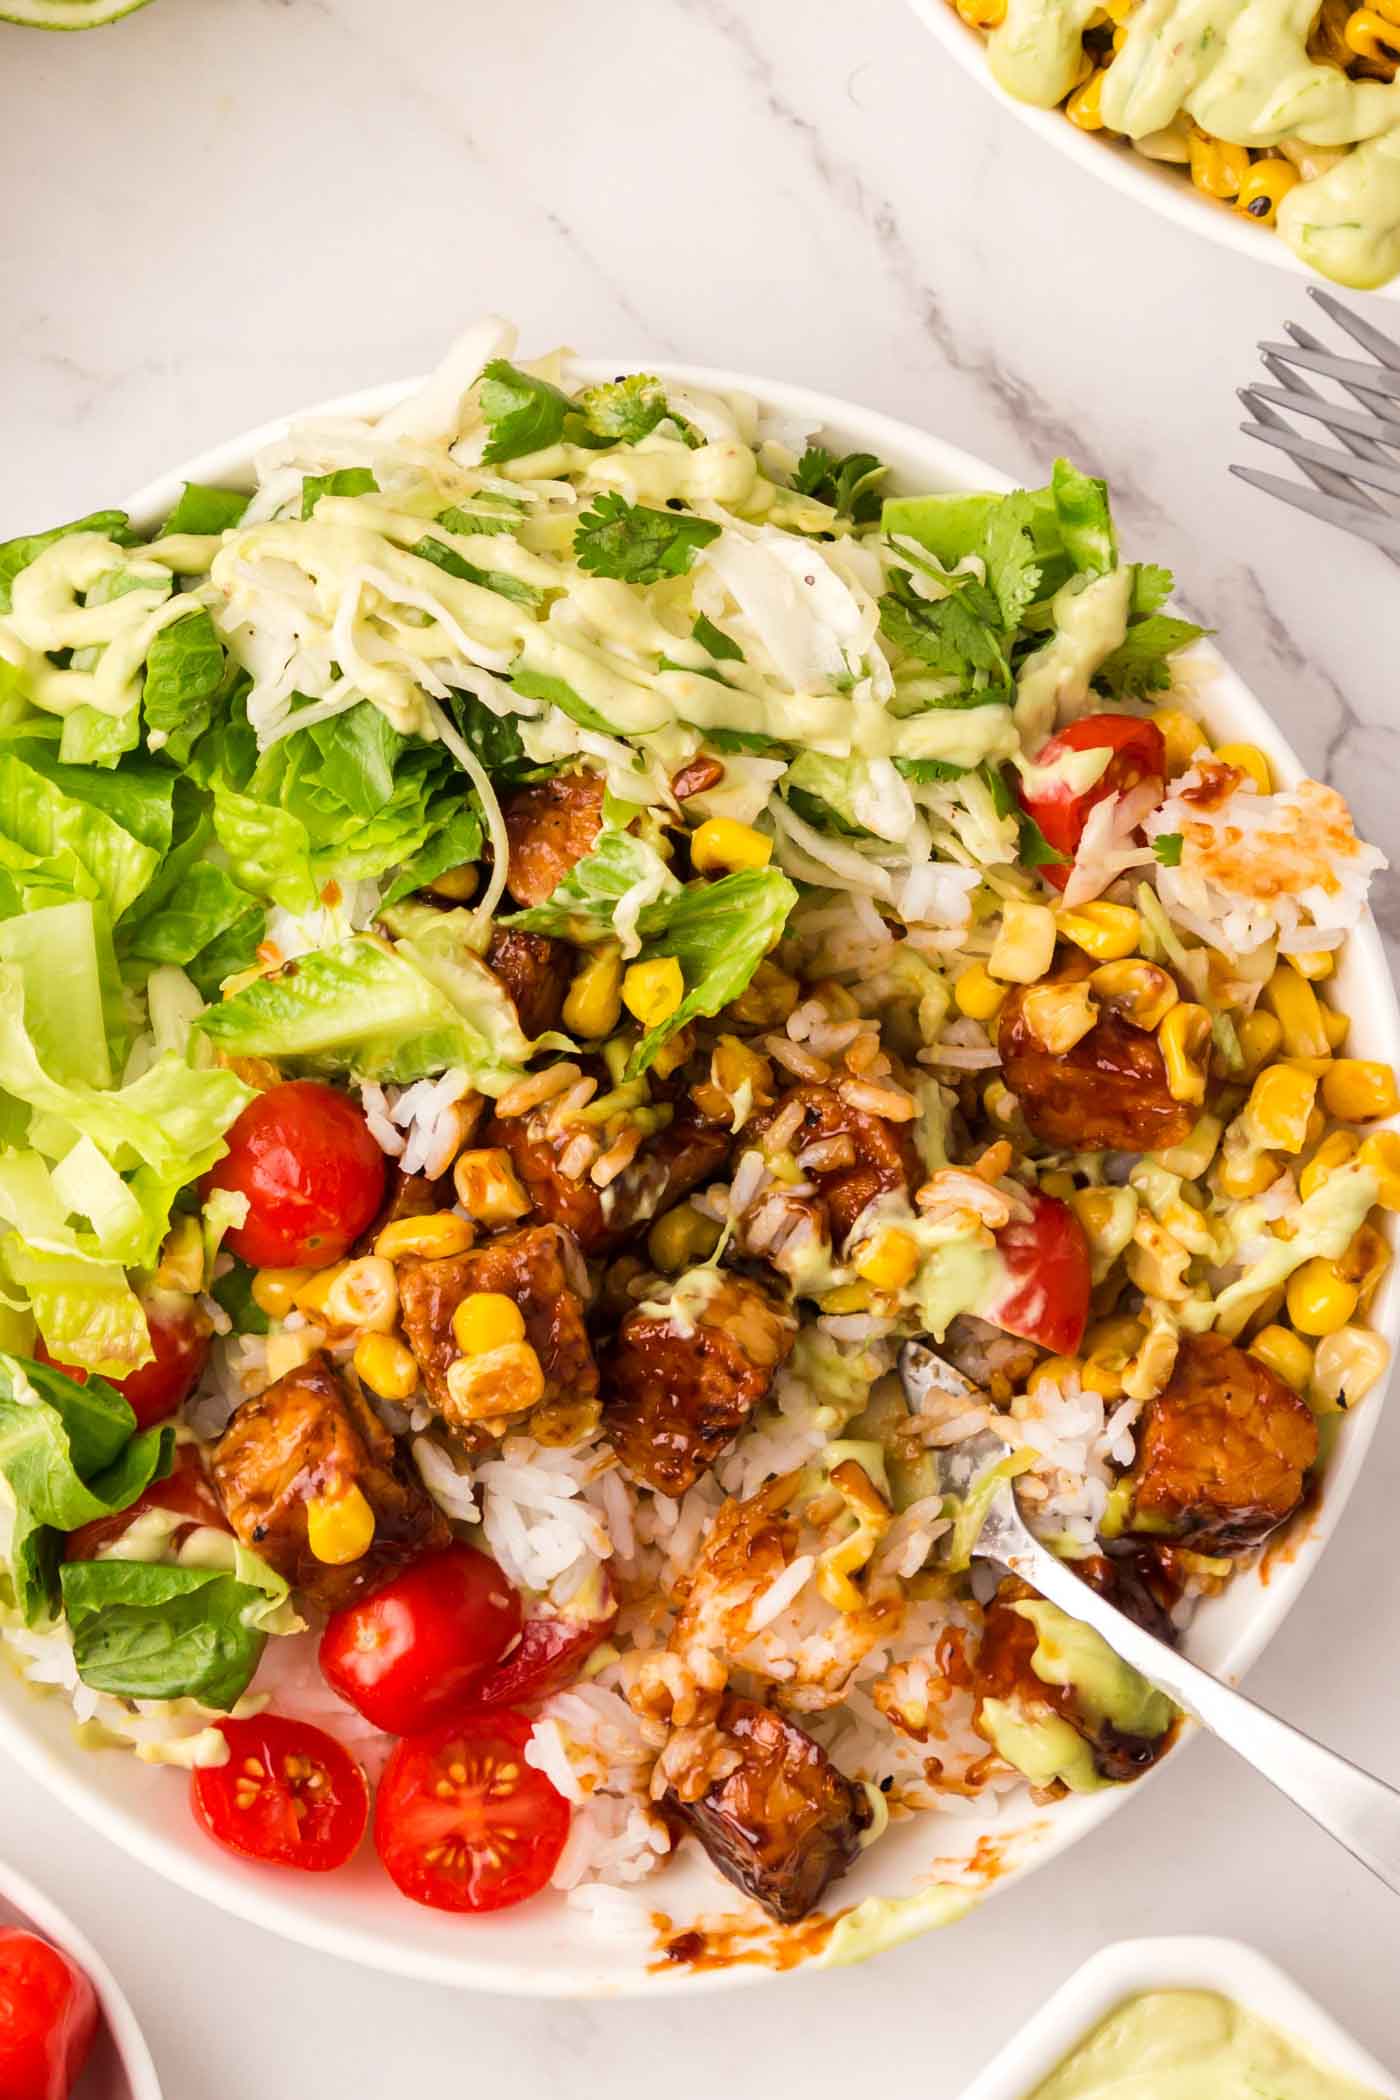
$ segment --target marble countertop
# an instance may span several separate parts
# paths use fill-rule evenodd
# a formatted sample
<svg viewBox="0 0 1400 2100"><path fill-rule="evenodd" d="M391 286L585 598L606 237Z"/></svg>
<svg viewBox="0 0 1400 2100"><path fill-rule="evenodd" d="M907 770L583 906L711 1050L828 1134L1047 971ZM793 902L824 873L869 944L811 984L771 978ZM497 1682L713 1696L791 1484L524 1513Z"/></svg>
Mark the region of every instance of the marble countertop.
<svg viewBox="0 0 1400 2100"><path fill-rule="evenodd" d="M487 306L515 314L532 345L709 362L800 380L931 426L1012 474L1038 480L1057 451L1110 476L1125 540L1177 569L1182 591L1306 758L1351 797L1364 829L1400 859L1399 740L1386 697L1400 649L1400 582L1381 556L1260 499L1224 472L1244 452L1234 388L1255 375L1254 345L1306 307L1300 280L1188 237L1051 154L950 69L901 0L589 0L400 0L161 0L111 31L65 38L0 28L4 87L0 539L107 502L200 447L299 404L426 366L466 317ZM946 2100L1071 1968L1108 1939L1145 1932L1218 1931L1251 1940L1295 1972L1384 2060L1400 2064L1396 1901L1214 1745L1198 1744L1071 1856L946 1933L857 1971L686 2004L592 2008L471 1999L336 1967L205 1910L90 1836L17 1773L0 1780L0 1850L64 1904L121 1969L175 2100L240 2100L248 2092L339 2100L442 2087L446 2075L540 2100L569 2084L643 2100L663 2063L670 2094L863 2091L873 2055ZM1383 1431L1345 1528L1250 1688L1341 1749L1400 1780L1400 1677L1389 1660L1400 1592L1382 1505L1400 1439L1400 1419ZM1400 891L1381 887L1381 921L1400 938Z"/></svg>

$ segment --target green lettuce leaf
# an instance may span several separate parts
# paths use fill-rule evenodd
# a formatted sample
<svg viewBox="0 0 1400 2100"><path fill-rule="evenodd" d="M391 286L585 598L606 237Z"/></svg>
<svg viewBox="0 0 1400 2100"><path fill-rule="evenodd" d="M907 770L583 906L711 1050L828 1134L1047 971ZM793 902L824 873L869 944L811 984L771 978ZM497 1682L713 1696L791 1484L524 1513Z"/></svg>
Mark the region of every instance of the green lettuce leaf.
<svg viewBox="0 0 1400 2100"><path fill-rule="evenodd" d="M15 577L50 546L70 535L89 532L100 533L122 547L140 544L141 536L132 530L126 512L113 510L94 513L41 533L13 539L0 545L0 613L9 613L12 603L12 588Z"/></svg>
<svg viewBox="0 0 1400 2100"><path fill-rule="evenodd" d="M269 1621L287 1604L288 1586L268 1565L242 1547L236 1547L233 1568L155 1564L117 1558L66 1563L61 1572L62 1603L72 1635L77 1674L90 1688L123 1697L142 1699L191 1698L214 1710L228 1711L247 1688L265 1648Z"/></svg>
<svg viewBox="0 0 1400 2100"><path fill-rule="evenodd" d="M1083 474L1064 459L1057 459L1052 470L1051 490L1063 544L1076 571L1095 576L1105 574L1117 566L1117 551L1106 482Z"/></svg>
<svg viewBox="0 0 1400 2100"><path fill-rule="evenodd" d="M794 885L775 868L739 871L711 883L691 883L674 899L664 928L643 946L643 962L673 955L680 963L687 992L676 1012L645 1034L631 1055L626 1074L632 1078L649 1068L662 1044L693 1019L716 1014L745 989L758 965L777 942L798 895Z"/></svg>
<svg viewBox="0 0 1400 2100"><path fill-rule="evenodd" d="M480 860L484 842L484 829L481 816L474 802L465 800L420 850L405 861L384 893L383 904L388 908L428 885L447 871Z"/></svg>
<svg viewBox="0 0 1400 2100"><path fill-rule="evenodd" d="M528 931L565 937L580 945L613 937L615 911L624 896L644 884L646 898L635 924L643 938L665 923L670 902L682 887L656 849L623 829L613 829L602 832L592 849L567 873L545 902L509 916L502 923Z"/></svg>
<svg viewBox="0 0 1400 2100"><path fill-rule="evenodd" d="M244 492L186 482L176 505L161 527L157 537L180 535L207 536L219 534L236 526L243 517L250 499Z"/></svg>
<svg viewBox="0 0 1400 2100"><path fill-rule="evenodd" d="M144 766L107 772L93 767L63 765L39 742L27 739L0 752L0 864L30 898L47 888L47 902L75 896L104 900L114 922L142 894L169 842L170 775L165 775L165 828L154 825Z"/></svg>
<svg viewBox="0 0 1400 2100"><path fill-rule="evenodd" d="M140 740L140 709L134 706L119 716L85 705L76 708L63 719L59 748L59 758L66 764L111 767L117 765L126 753L137 748Z"/></svg>
<svg viewBox="0 0 1400 2100"><path fill-rule="evenodd" d="M310 518L320 498L325 495L348 498L378 492L378 484L371 470L359 467L352 467L317 476L303 477L301 515L303 520Z"/></svg>
<svg viewBox="0 0 1400 2100"><path fill-rule="evenodd" d="M142 707L148 734L175 764L185 763L197 739L209 728L226 688L227 659L208 612L201 607L156 633L147 654Z"/></svg>

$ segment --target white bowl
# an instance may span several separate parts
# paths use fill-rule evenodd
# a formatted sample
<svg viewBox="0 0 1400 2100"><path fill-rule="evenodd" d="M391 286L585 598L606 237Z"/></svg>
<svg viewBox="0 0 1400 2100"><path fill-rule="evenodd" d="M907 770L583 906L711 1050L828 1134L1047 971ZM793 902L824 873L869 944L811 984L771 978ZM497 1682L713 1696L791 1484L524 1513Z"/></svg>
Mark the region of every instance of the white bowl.
<svg viewBox="0 0 1400 2100"><path fill-rule="evenodd" d="M1106 133L1087 133L1068 121L1061 108L1042 109L1008 94L989 69L984 36L963 21L948 0L909 0L914 11L949 56L994 99L1040 137L1092 175L1171 220L1188 233L1203 235L1243 256L1274 265L1316 284L1329 281L1301 260L1276 232L1249 225L1228 205L1197 192L1183 167L1155 162ZM1400 277L1375 290L1374 296L1400 301Z"/></svg>
<svg viewBox="0 0 1400 2100"><path fill-rule="evenodd" d="M1400 2100L1400 2085L1279 1967L1252 1948L1234 1939L1190 1936L1141 1939L1117 1943L1100 1951L1076 1971L966 2088L959 2100L1028 2100L1037 2087L1107 2017L1128 1998L1155 1990L1208 1990L1223 1994L1304 2044L1327 2069L1373 2088L1387 2100Z"/></svg>
<svg viewBox="0 0 1400 2100"><path fill-rule="evenodd" d="M73 2100L161 2100L161 2089L153 2062L131 2007L106 1964L85 1937L48 1898L0 1862L0 1926L29 1928L65 1953L86 1974L98 1998L102 2019L92 2053L74 2091Z"/></svg>
<svg viewBox="0 0 1400 2100"><path fill-rule="evenodd" d="M75 1744L65 1702L32 1698L12 1675L0 1671L0 1744L93 1827L181 1886L260 1927L375 1968L457 1985L539 1996L600 1996L705 1990L767 1973L763 1961L788 1964L819 1947L772 1931L746 1944L749 1964L696 1972L665 1963L653 1942L610 1939L556 1898L468 1921L421 1909L398 1896L369 1853L336 1875L315 1876L245 1864L204 1841L191 1821L185 1781L115 1750L95 1753ZM1139 1792L1135 1786L1002 1815L993 1828L975 1817L911 1819L867 1854L835 1893L838 1905L904 1894L970 1864L991 1887L1046 1861ZM1202 1611L1191 1635L1190 1652L1207 1667L1235 1679L1252 1663L1283 1620L1321 1553L1357 1478L1378 1419L1378 1391L1344 1424L1321 1505L1290 1534L1289 1550L1272 1561L1267 1584L1248 1571ZM1011 487L1006 478L944 442L894 420L805 389L704 368L665 366L660 373L711 390L748 392L844 449L872 450L892 466L894 486L908 490ZM1354 936L1338 974L1339 995L1354 1017L1354 1041L1363 1054L1400 1063L1400 1018L1378 934L1369 917ZM1301 768L1273 723L1212 647L1198 650L1201 710L1217 735L1261 744L1282 779L1298 778ZM170 509L184 479L247 485L253 454L285 428L280 422L234 439L140 489L126 504L139 524L153 525ZM734 1895L698 1860L675 1861L645 1891L681 1930L699 1916L721 1914ZM316 413L379 415L409 389L398 383L323 405ZM1400 1285L1392 1275L1383 1287L1374 1318L1393 1343L1400 1328ZM616 357L578 368L591 380L637 366Z"/></svg>

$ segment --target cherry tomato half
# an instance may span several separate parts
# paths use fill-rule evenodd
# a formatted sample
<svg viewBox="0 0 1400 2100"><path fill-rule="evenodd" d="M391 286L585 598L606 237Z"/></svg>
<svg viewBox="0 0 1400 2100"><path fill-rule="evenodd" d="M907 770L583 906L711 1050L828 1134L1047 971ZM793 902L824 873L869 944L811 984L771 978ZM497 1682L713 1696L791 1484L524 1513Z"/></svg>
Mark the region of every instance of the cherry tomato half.
<svg viewBox="0 0 1400 2100"><path fill-rule="evenodd" d="M1091 1282L1089 1249L1082 1227L1068 1203L1039 1192L1030 1194L1031 1218L1008 1223L997 1235L997 1247L1006 1272L1006 1295L984 1316L1006 1332L1037 1343L1057 1354L1073 1354L1080 1344L1088 1318Z"/></svg>
<svg viewBox="0 0 1400 2100"><path fill-rule="evenodd" d="M368 1820L369 1790L360 1766L340 1743L313 1724L265 1713L249 1720L225 1720L217 1723L230 1747L225 1765L199 1768L192 1777L191 1805L197 1822L219 1843L234 1853L260 1861L317 1873L343 1866L359 1847Z"/></svg>
<svg viewBox="0 0 1400 2100"><path fill-rule="evenodd" d="M143 1300L154 1358L123 1379L108 1381L124 1396L134 1412L139 1429L148 1428L172 1416L196 1387L207 1363L212 1339L210 1326L193 1298L178 1292L155 1292ZM62 1371L81 1385L87 1381L87 1371L56 1359L41 1340L36 1344L35 1359Z"/></svg>
<svg viewBox="0 0 1400 2100"><path fill-rule="evenodd" d="M171 1475L152 1483L126 1510L84 1525L67 1536L64 1558L71 1561L97 1559L101 1548L124 1535L136 1519L155 1509L172 1511L188 1519L188 1525L173 1532L171 1542L178 1546L195 1526L210 1527L227 1532L231 1529L205 1471L196 1446L189 1444L177 1445Z"/></svg>
<svg viewBox="0 0 1400 2100"><path fill-rule="evenodd" d="M7 2100L67 2100L91 2049L97 2029L97 2002L90 1980L59 1949L21 1928L0 1928L0 2094Z"/></svg>
<svg viewBox="0 0 1400 2100"><path fill-rule="evenodd" d="M482 1707L520 1706L536 1702L576 1681L587 1658L611 1630L617 1618L617 1603L604 1571L596 1610L590 1614L575 1610L573 1603L559 1611L539 1612L525 1619L518 1644L473 1688L472 1704Z"/></svg>
<svg viewBox="0 0 1400 2100"><path fill-rule="evenodd" d="M422 1558L385 1585L331 1615L320 1643L319 1660L327 1681L376 1727L395 1735L420 1734L443 1723L474 1702L477 1684L501 1660L521 1630L521 1600L492 1558L459 1542Z"/></svg>
<svg viewBox="0 0 1400 2100"><path fill-rule="evenodd" d="M1106 769L1093 785L1077 794L1065 782L1051 782L1033 792L1019 789L1021 805L1039 826L1049 845L1065 856L1065 865L1049 864L1040 869L1046 880L1059 890L1064 888L1091 809L1111 794L1124 792L1149 779L1165 785L1167 768L1164 738L1155 724L1127 714L1101 713L1072 722L1045 743L1035 761L1043 768L1072 753L1107 748L1112 754Z"/></svg>
<svg viewBox="0 0 1400 2100"><path fill-rule="evenodd" d="M524 1761L532 1724L528 1717L509 1711L470 1714L428 1735L404 1739L393 1752L380 1783L375 1806L374 1842L388 1874L404 1894L427 1907L456 1912L486 1912L523 1902L546 1885L567 1841L570 1807L545 1776Z"/></svg>
<svg viewBox="0 0 1400 2100"><path fill-rule="evenodd" d="M276 1084L247 1105L226 1134L228 1151L201 1183L202 1194L219 1187L247 1195L249 1206L246 1222L225 1234L225 1245L253 1267L319 1267L339 1260L382 1207L386 1175L385 1160L358 1106L344 1094L311 1079Z"/></svg>

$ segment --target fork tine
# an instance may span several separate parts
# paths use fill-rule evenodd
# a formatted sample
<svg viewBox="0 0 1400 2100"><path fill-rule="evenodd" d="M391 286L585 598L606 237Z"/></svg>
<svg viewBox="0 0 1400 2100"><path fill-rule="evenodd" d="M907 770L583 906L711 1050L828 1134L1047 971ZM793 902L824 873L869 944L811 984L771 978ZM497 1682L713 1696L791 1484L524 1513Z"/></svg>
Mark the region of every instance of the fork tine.
<svg viewBox="0 0 1400 2100"><path fill-rule="evenodd" d="M1368 413L1388 417L1396 413L1389 399L1363 380L1339 381L1347 393ZM1296 323L1289 322L1284 325L1295 344L1311 352L1326 353L1326 344ZM1379 376L1373 367L1367 366L1362 368L1370 380Z"/></svg>
<svg viewBox="0 0 1400 2100"><path fill-rule="evenodd" d="M1343 472L1299 460L1302 471L1317 488L1344 501L1354 502L1379 514L1384 514L1384 508L1377 499L1346 478ZM1239 399L1261 422L1274 429L1286 429L1290 427L1262 397L1266 394L1274 394L1291 406L1294 398L1284 390L1247 388L1237 390Z"/></svg>
<svg viewBox="0 0 1400 2100"><path fill-rule="evenodd" d="M1335 296L1321 287L1308 286L1309 293L1327 315L1381 364L1393 370L1400 370L1400 344L1343 306Z"/></svg>
<svg viewBox="0 0 1400 2100"><path fill-rule="evenodd" d="M1306 439L1286 425L1270 428L1261 423L1241 425L1243 433L1282 450L1301 464L1312 464L1395 495L1400 495L1400 466L1357 459Z"/></svg>
<svg viewBox="0 0 1400 2100"><path fill-rule="evenodd" d="M1296 365L1347 386L1400 397L1400 371L1392 371L1318 350L1305 349L1298 344L1269 342L1259 345L1262 354L1289 365Z"/></svg>
<svg viewBox="0 0 1400 2100"><path fill-rule="evenodd" d="M1350 435L1375 445L1376 451L1367 454L1356 448L1359 456L1370 456L1383 461L1380 445L1400 446L1400 420L1383 426L1390 434L1382 438L1377 419L1363 412L1346 408L1309 389L1305 394L1283 387L1271 387L1256 384L1238 391L1251 408L1257 402L1270 402L1289 409L1292 414L1320 421L1339 437Z"/></svg>
<svg viewBox="0 0 1400 2100"><path fill-rule="evenodd" d="M1395 558L1400 558L1400 521L1362 509L1358 505L1299 485L1283 478L1231 464L1230 473L1253 487L1317 519L1372 542Z"/></svg>

